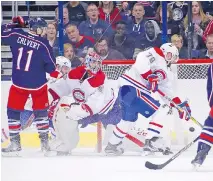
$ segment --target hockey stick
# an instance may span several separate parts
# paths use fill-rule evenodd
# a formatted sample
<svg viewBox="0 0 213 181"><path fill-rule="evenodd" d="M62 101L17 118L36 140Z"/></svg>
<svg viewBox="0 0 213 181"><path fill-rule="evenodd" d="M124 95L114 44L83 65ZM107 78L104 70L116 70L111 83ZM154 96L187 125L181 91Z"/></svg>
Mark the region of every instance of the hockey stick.
<svg viewBox="0 0 213 181"><path fill-rule="evenodd" d="M1 133L1 143L3 143L9 139L4 129L5 128L2 128Z"/></svg>
<svg viewBox="0 0 213 181"><path fill-rule="evenodd" d="M145 167L149 169L156 170L162 169L175 159L179 156L190 147L197 141L198 141L199 137L198 135L198 137L188 144L178 152L172 157L168 160L165 162L161 164L154 164L148 161L146 161L145 166Z"/></svg>
<svg viewBox="0 0 213 181"><path fill-rule="evenodd" d="M146 161L145 166L146 167L150 169L156 170L161 169L163 168L179 156L190 147L199 139L199 135L198 137L188 144L178 152L172 157L164 163L162 164L154 164L148 161ZM181 107L180 107L172 101L172 99L165 95L162 91L158 90L159 94L161 95L173 104L176 109L180 111L183 111ZM190 119L196 124L202 128L204 127L196 120L196 119L191 116L190 115Z"/></svg>

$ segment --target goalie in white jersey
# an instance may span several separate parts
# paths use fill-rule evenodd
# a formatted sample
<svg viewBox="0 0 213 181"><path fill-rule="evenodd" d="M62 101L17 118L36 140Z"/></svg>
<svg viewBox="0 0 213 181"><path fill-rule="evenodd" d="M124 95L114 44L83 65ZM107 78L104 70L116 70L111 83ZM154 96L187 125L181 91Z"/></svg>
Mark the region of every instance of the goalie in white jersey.
<svg viewBox="0 0 213 181"><path fill-rule="evenodd" d="M105 150L106 153L112 155L119 155L123 153L123 149L119 146L122 144L122 140L127 134L130 129L134 126L135 122L138 118L138 113L139 113L146 118L150 118L152 115L152 119L158 121L164 121L165 117L165 112L162 107L159 101L154 98L152 93L154 93L159 89L165 92L166 94L171 96L172 94L171 82L168 76L167 63L174 63L178 61L179 57L178 51L176 47L170 43L166 43L161 46L161 48L151 48L143 52L139 53L133 66L119 78L119 82L120 86L119 95L120 103L122 111L122 119L116 126ZM189 106L186 101L182 103L178 97L176 97L172 100L181 107L183 108L184 112L178 112L181 119L185 118L187 121L192 113ZM150 141L148 138L145 146L144 151L149 151L152 149L152 145L150 144L151 138L150 136Z"/></svg>
<svg viewBox="0 0 213 181"><path fill-rule="evenodd" d="M60 99L59 103L55 110L55 116L53 116L54 127L56 130L56 139L50 145L50 151L46 156L65 155L69 154L72 149L76 147L79 139L78 126L78 120L97 113L102 113L108 110L112 105L116 98L112 89L107 87L107 81L104 73L101 69L101 64L102 64L100 56L94 52L90 52L85 58L84 65L78 67L72 70L68 73L68 77L65 81L61 79L58 83L51 87L50 91L55 100Z"/></svg>

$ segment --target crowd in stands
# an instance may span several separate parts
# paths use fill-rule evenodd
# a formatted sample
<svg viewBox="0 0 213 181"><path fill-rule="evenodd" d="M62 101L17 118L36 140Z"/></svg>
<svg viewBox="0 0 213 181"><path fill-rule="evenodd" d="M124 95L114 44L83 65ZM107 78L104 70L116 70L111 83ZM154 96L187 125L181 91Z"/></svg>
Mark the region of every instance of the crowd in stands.
<svg viewBox="0 0 213 181"><path fill-rule="evenodd" d="M131 59L135 59L138 53L154 46L160 47L162 43L162 4L158 1L124 1L120 2L112 1L90 1L84 2L76 1L64 2L63 13L64 37L63 36L64 48L64 55L72 61L72 66L74 67L80 65L88 51L92 49L96 51L103 59L112 60L121 59L119 60ZM192 21L193 25L192 42L192 58L213 58L213 2L209 1L197 2L199 1L192 1ZM167 3L167 28L168 42L174 43L180 51L180 59L188 58L188 38L188 3L183 1L172 1ZM58 54L59 32L57 27L58 21L58 7L55 10L55 20L48 23L46 31L43 36L47 38L54 51L56 57Z"/></svg>

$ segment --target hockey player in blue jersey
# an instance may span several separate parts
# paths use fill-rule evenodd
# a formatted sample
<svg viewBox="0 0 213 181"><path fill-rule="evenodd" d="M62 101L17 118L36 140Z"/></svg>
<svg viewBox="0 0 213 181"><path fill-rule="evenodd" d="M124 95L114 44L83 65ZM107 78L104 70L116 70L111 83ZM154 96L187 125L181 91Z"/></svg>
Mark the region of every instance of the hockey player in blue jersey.
<svg viewBox="0 0 213 181"><path fill-rule="evenodd" d="M42 150L48 149L48 135L49 123L47 114L47 110L49 105L48 101L46 72L55 77L60 76L56 69L55 63L55 59L52 52L52 49L49 44L48 41L40 36L46 23L42 18L36 18L30 20L19 16L14 18L11 24L2 25L1 30L1 38L4 43L10 46L13 58L12 77L12 85L9 91L9 95L7 107L7 112L9 129L9 133L11 144L6 148L2 148L2 155L11 156L15 155L19 155L20 151L22 150L20 142L20 132L21 128L20 119L20 112L24 111L24 106L27 100L29 95L31 95L33 103L33 109L38 131L41 144ZM27 26L28 24L30 32L25 32L22 28Z"/></svg>
<svg viewBox="0 0 213 181"><path fill-rule="evenodd" d="M211 108L209 115L205 121L204 124L200 137L198 144L197 153L196 157L193 159L191 163L196 167L198 167L202 165L211 148L213 144L213 76L213 65L212 63L208 70L207 87L207 93L208 97L209 105Z"/></svg>

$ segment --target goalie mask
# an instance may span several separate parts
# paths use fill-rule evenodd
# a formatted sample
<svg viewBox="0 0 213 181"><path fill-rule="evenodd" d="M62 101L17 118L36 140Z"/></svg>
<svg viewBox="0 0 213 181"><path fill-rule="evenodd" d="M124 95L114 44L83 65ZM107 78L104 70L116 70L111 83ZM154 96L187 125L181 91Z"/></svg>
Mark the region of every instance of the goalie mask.
<svg viewBox="0 0 213 181"><path fill-rule="evenodd" d="M63 56L60 56L56 57L56 63L58 72L59 70L62 74L66 74L70 71L71 67L71 61L65 57Z"/></svg>
<svg viewBox="0 0 213 181"><path fill-rule="evenodd" d="M102 61L101 57L96 53L95 52L91 52L85 57L85 61L84 63L85 65L88 69L89 70L93 73L95 74L101 69Z"/></svg>
<svg viewBox="0 0 213 181"><path fill-rule="evenodd" d="M168 64L176 63L179 59L179 54L178 50L175 45L174 45L171 43L166 43L164 44L159 48L162 50L162 51L165 57L165 61L166 60Z"/></svg>

